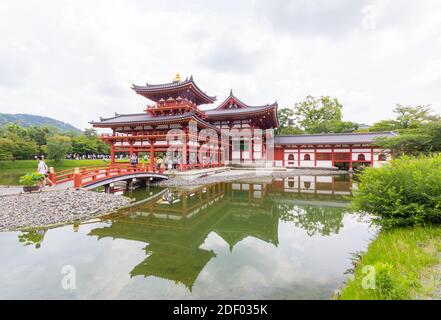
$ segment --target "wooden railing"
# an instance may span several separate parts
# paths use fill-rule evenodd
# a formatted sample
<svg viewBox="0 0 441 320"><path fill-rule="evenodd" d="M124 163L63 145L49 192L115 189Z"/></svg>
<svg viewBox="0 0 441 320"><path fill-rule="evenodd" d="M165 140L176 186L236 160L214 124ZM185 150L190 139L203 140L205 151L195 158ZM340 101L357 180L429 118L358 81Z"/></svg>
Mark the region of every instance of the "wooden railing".
<svg viewBox="0 0 441 320"><path fill-rule="evenodd" d="M164 168L150 168L149 164L139 164L135 165L125 164L115 164L111 165L96 167L89 167L77 168L56 172L51 172L49 175L49 179L54 185L73 181L74 188L80 188L86 185L115 177L127 175L133 173L164 173Z"/></svg>
<svg viewBox="0 0 441 320"><path fill-rule="evenodd" d="M128 163L120 163L116 164L103 166L74 168L57 172L54 172L51 167L51 171L49 174L49 180L52 185L57 185L72 181L74 188L80 188L86 185L116 177L136 173L158 173L163 174L167 167L163 165L159 167L155 165L152 169L149 164L142 164L132 165ZM219 163L200 163L194 164L178 165L178 171L185 171L193 169L204 169L220 167L223 165Z"/></svg>

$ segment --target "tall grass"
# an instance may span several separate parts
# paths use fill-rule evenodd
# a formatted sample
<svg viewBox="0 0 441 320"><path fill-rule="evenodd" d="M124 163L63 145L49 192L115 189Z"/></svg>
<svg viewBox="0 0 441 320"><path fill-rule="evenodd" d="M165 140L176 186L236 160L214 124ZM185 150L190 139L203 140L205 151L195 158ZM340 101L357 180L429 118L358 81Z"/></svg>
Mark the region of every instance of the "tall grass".
<svg viewBox="0 0 441 320"><path fill-rule="evenodd" d="M366 253L362 256L355 269L354 278L350 280L340 294L339 299L381 300L414 299L423 299L434 295L439 284L439 271L437 266L439 262L439 252L441 248L441 228L429 227L419 227L417 228L399 228L381 231L376 240L371 243ZM373 266L375 273L375 288L363 287L363 279L367 274L363 270L363 266Z"/></svg>

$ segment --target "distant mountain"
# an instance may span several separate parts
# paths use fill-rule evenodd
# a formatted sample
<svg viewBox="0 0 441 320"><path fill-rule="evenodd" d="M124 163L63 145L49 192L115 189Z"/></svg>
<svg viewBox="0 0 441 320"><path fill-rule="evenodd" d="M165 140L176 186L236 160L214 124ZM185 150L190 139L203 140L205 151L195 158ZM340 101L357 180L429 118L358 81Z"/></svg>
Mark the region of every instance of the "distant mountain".
<svg viewBox="0 0 441 320"><path fill-rule="evenodd" d="M77 132L81 132L81 130L67 123L47 117L40 116L27 114L10 114L0 113L0 128L8 123L12 123L20 125L25 127L32 126L48 126L53 127L58 129L62 132L68 132L72 131Z"/></svg>

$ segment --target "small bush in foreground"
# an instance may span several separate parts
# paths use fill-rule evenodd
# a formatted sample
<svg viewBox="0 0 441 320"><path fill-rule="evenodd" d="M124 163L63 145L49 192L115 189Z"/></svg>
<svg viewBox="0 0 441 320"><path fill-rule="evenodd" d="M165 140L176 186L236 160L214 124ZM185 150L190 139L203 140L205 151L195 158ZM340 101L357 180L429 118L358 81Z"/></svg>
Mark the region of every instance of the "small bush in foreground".
<svg viewBox="0 0 441 320"><path fill-rule="evenodd" d="M391 163L380 168L368 168L362 172L360 178L359 189L355 194L353 201L353 208L358 211L364 211L371 214L374 222L378 223L387 228L399 226L418 226L441 223L441 155L421 157L405 157L391 161Z"/></svg>

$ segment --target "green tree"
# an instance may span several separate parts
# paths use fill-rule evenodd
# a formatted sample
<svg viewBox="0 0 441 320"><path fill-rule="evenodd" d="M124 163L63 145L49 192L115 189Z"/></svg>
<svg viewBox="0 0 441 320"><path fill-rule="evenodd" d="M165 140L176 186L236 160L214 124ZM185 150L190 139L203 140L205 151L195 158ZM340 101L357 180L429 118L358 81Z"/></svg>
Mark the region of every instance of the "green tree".
<svg viewBox="0 0 441 320"><path fill-rule="evenodd" d="M416 129L421 127L431 122L439 120L439 116L433 114L431 108L427 105L409 106L405 106L397 104L393 110L394 114L395 115L393 119L386 120L382 120L372 125L368 130L372 132L381 131L392 131L403 132L410 129Z"/></svg>
<svg viewBox="0 0 441 320"><path fill-rule="evenodd" d="M382 120L378 122L373 124L369 129L370 132L377 132L394 131L401 128L401 127L398 121L394 120Z"/></svg>
<svg viewBox="0 0 441 320"><path fill-rule="evenodd" d="M411 106L405 106L397 104L393 111L396 115L396 119L401 129L413 128L417 128L427 123L436 119L436 118L432 113L431 107L427 105Z"/></svg>
<svg viewBox="0 0 441 320"><path fill-rule="evenodd" d="M40 146L45 145L47 144L47 140L49 136L55 134L54 130L46 126L39 127L37 126L31 126L27 128L27 135L29 139L35 142Z"/></svg>
<svg viewBox="0 0 441 320"><path fill-rule="evenodd" d="M23 139L16 142L15 143L13 154L14 159L24 160L25 159L32 159L38 154L39 150L38 145L33 141L27 139Z"/></svg>
<svg viewBox="0 0 441 320"><path fill-rule="evenodd" d="M53 160L58 161L62 159L66 156L66 154L72 151L72 145L71 140L69 137L60 135L56 135L54 136L49 138L48 141L47 145L48 151L48 157Z"/></svg>
<svg viewBox="0 0 441 320"><path fill-rule="evenodd" d="M91 139L84 135L81 135L71 138L72 142L72 152L80 154L87 154L94 153L97 151L97 147L95 139Z"/></svg>
<svg viewBox="0 0 441 320"><path fill-rule="evenodd" d="M84 130L83 135L89 138L97 137L98 135L96 130L92 128L89 128Z"/></svg>
<svg viewBox="0 0 441 320"><path fill-rule="evenodd" d="M300 134L304 132L299 128L298 127L296 123L296 116L294 110L290 108L283 108L278 110L277 115L279 123L279 127L275 130L275 134Z"/></svg>
<svg viewBox="0 0 441 320"><path fill-rule="evenodd" d="M413 132L411 133L405 133L389 138L379 138L376 140L376 144L381 147L392 150L398 156L406 154L416 154L429 152L431 148L430 147L431 138L429 134L422 132Z"/></svg>
<svg viewBox="0 0 441 320"><path fill-rule="evenodd" d="M14 142L11 139L7 138L0 138L0 160L9 160L13 159L14 146Z"/></svg>
<svg viewBox="0 0 441 320"><path fill-rule="evenodd" d="M354 123L342 121L342 106L337 99L326 96L322 96L318 98L311 96L307 96L303 101L296 103L294 114L295 114L298 126L303 129L308 133L328 133L351 132L357 129L358 125Z"/></svg>

